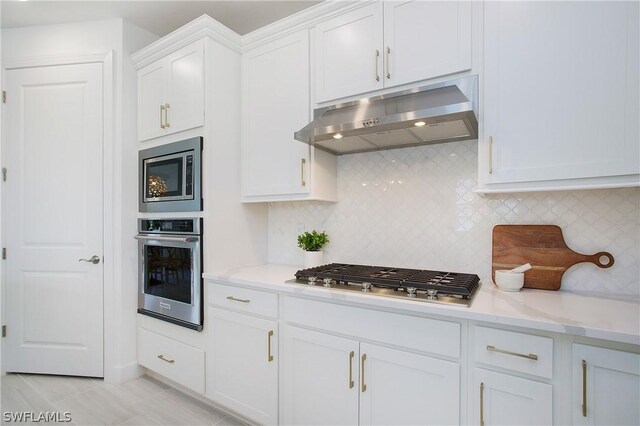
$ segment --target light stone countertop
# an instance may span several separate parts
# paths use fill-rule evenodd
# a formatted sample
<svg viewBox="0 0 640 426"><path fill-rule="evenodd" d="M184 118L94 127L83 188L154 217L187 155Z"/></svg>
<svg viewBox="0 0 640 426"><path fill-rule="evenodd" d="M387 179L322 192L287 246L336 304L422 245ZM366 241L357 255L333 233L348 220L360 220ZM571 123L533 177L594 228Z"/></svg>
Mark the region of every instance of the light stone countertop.
<svg viewBox="0 0 640 426"><path fill-rule="evenodd" d="M611 299L562 291L549 291L525 289L519 292L504 292L497 289L491 282L483 283L469 308L391 298L327 289L321 286L315 287L287 283L301 267L286 265L268 264L254 267L240 269L221 274L204 273L203 277L207 280L236 284L294 295L302 295L330 301L339 301L377 308L479 321L491 322L552 332L563 333L630 344L640 345L640 301Z"/></svg>

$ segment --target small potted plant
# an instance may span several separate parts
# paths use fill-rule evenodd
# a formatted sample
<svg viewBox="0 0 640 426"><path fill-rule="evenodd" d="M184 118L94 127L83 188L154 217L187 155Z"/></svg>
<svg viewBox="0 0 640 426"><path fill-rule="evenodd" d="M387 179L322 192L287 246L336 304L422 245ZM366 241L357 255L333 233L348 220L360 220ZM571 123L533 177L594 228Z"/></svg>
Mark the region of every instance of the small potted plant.
<svg viewBox="0 0 640 426"><path fill-rule="evenodd" d="M298 246L304 250L304 266L308 268L321 265L323 264L323 254L322 249L329 241L327 234L324 231L320 233L314 230L311 232L305 232L299 235L297 239L298 243Z"/></svg>

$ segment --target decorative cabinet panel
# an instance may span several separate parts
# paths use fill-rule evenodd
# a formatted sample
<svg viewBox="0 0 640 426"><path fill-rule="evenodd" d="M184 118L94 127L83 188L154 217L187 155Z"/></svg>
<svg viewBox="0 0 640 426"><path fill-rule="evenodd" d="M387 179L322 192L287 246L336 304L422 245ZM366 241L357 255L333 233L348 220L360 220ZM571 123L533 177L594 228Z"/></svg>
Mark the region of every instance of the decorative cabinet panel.
<svg viewBox="0 0 640 426"><path fill-rule="evenodd" d="M484 130L479 142L479 167L480 191L505 190L534 190L638 185L640 169L639 94L639 4L635 2L568 2L544 3L532 2L485 2L484 7Z"/></svg>
<svg viewBox="0 0 640 426"><path fill-rule="evenodd" d="M553 424L552 395L552 385L478 368L474 368L474 380L471 386L470 396L473 406L470 424L488 425L549 425Z"/></svg>
<svg viewBox="0 0 640 426"><path fill-rule="evenodd" d="M242 137L242 159L243 201L272 201L298 199L314 199L335 200L335 159L323 152L315 152L307 144L294 140L293 133L310 122L309 50L309 32L305 29L254 49L243 55L242 65L243 81L242 90L243 126Z"/></svg>
<svg viewBox="0 0 640 426"><path fill-rule="evenodd" d="M458 424L460 408L460 381L458 364L398 350L337 337L327 334L289 326L285 330L284 387L284 424L359 424L363 425L382 424ZM425 409L425 401L438 409Z"/></svg>
<svg viewBox="0 0 640 426"><path fill-rule="evenodd" d="M315 101L319 103L404 84L471 69L471 1L439 2L407 1L374 2L321 23L315 27Z"/></svg>
<svg viewBox="0 0 640 426"><path fill-rule="evenodd" d="M208 321L213 337L207 356L207 397L260 424L278 424L278 322L216 308L210 308Z"/></svg>
<svg viewBox="0 0 640 426"><path fill-rule="evenodd" d="M572 360L573 379L572 388L572 420L574 425L635 425L640 424L640 354L596 347L579 344L574 344Z"/></svg>
<svg viewBox="0 0 640 426"><path fill-rule="evenodd" d="M200 40L184 47L153 63L146 66L138 71L138 140L142 141L202 126L204 121L204 40Z"/></svg>

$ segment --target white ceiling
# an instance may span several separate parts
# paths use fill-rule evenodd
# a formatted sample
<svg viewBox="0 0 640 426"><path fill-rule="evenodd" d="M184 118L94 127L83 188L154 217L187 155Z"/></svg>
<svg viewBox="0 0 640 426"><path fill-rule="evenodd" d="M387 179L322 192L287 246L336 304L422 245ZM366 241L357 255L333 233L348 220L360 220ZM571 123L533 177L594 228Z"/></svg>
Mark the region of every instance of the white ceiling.
<svg viewBox="0 0 640 426"><path fill-rule="evenodd" d="M241 35L249 32L319 3L321 1L302 0L272 1L268 0L250 1L129 1L125 0L111 1L57 1L53 0L29 1L1 0L0 5L1 18L0 27L6 28L74 22L115 18L122 18L159 36L165 35L203 14L207 14Z"/></svg>

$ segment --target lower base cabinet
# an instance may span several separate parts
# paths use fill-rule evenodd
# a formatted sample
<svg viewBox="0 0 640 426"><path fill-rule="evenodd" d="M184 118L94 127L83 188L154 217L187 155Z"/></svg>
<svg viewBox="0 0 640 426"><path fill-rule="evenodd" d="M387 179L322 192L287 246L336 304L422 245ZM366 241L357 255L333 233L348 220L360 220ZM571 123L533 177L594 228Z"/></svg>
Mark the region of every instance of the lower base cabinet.
<svg viewBox="0 0 640 426"><path fill-rule="evenodd" d="M213 338L211 347L207 354L207 397L255 422L262 424L278 424L278 322L215 308L210 308L208 321Z"/></svg>
<svg viewBox="0 0 640 426"><path fill-rule="evenodd" d="M412 353L356 341L296 327L288 326L284 331L284 343L285 353L283 358L284 380L284 423L289 425L310 424L324 425L423 424L458 424L460 408L460 376L458 364Z"/></svg>
<svg viewBox="0 0 640 426"><path fill-rule="evenodd" d="M474 373L473 387L470 396L474 405L471 424L479 424L484 426L495 425L549 425L553 424L552 395L552 385L531 380L478 368L475 368Z"/></svg>
<svg viewBox="0 0 640 426"><path fill-rule="evenodd" d="M621 351L579 344L574 344L572 353L573 367L573 389L572 393L573 409L573 425L640 425L640 354Z"/></svg>

